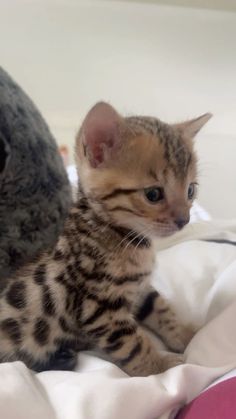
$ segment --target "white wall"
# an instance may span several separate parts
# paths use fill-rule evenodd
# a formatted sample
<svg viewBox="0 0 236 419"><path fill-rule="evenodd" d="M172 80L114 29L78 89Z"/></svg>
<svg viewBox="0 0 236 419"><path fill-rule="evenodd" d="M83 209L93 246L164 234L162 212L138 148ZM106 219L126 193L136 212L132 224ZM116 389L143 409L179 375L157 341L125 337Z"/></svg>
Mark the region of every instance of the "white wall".
<svg viewBox="0 0 236 419"><path fill-rule="evenodd" d="M48 121L59 142L72 144L75 133L83 116L90 106L100 99L109 100L120 112L153 114L167 121L176 121L210 111L214 113L214 118L198 138L197 145L200 156L200 201L215 217L236 217L236 13L158 6L154 4L148 4L110 1L42 0L0 0L0 43L1 65L13 75L35 101Z"/></svg>

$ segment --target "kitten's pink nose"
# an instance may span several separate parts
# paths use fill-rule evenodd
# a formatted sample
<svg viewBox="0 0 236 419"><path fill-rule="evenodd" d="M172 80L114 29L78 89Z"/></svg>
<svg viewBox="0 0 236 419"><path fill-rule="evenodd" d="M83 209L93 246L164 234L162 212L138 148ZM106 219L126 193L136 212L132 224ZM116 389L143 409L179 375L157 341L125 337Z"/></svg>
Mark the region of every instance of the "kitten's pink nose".
<svg viewBox="0 0 236 419"><path fill-rule="evenodd" d="M189 215L186 217L179 217L174 220L174 221L180 231L187 223L188 223L190 219Z"/></svg>

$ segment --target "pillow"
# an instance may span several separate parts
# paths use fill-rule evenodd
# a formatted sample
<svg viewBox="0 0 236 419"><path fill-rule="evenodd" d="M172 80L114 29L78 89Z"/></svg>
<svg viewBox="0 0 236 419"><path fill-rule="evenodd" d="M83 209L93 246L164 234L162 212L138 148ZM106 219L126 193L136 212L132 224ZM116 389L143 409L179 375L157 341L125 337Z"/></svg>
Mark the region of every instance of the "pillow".
<svg viewBox="0 0 236 419"><path fill-rule="evenodd" d="M176 419L236 419L236 377L234 377L217 384L202 393L195 399L181 410L176 417Z"/></svg>

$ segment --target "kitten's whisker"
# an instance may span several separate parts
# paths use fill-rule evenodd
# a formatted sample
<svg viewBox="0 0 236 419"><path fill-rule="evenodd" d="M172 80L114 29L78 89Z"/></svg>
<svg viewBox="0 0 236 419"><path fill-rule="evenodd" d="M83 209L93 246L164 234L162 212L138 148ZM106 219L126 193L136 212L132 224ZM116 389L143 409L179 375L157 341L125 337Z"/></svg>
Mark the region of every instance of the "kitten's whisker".
<svg viewBox="0 0 236 419"><path fill-rule="evenodd" d="M136 233L134 232L136 231L132 230L126 235L125 236L118 244L115 248L114 251L119 247L120 247L122 243L126 241L128 238L134 234Z"/></svg>
<svg viewBox="0 0 236 419"><path fill-rule="evenodd" d="M136 233L134 237L129 241L128 242L124 248L122 250L121 256L122 256L131 244L139 237L144 233L140 232L138 233L133 230L132 229L133 233Z"/></svg>
<svg viewBox="0 0 236 419"><path fill-rule="evenodd" d="M132 231L129 231L129 233L125 235L121 241L117 244L113 250L114 257L120 250L120 247L122 251L123 250L122 246L122 242L123 243L131 236L136 233L134 230L130 230ZM107 255L104 255L102 256L98 259L99 261L100 262L107 257L105 256ZM109 224L112 225L112 223Z"/></svg>
<svg viewBox="0 0 236 419"><path fill-rule="evenodd" d="M134 241L143 233L136 233L138 234L134 234L136 235L129 241L128 242L122 250L122 251L121 255L123 255L128 248L132 243Z"/></svg>
<svg viewBox="0 0 236 419"><path fill-rule="evenodd" d="M145 232L141 234L143 234L143 235L140 240L139 240L132 253L132 256L136 251L137 249L144 239L147 239L150 231L151 231L151 229L150 227L147 231L146 229L146 235Z"/></svg>
<svg viewBox="0 0 236 419"><path fill-rule="evenodd" d="M140 242L141 243L144 238L144 235L143 237L144 233L148 230L147 229L146 227L145 229L135 235L131 241L129 241L123 250L122 254L123 256L123 254L128 248L132 243L134 241L139 237L142 236ZM147 238L146 236L145 238Z"/></svg>

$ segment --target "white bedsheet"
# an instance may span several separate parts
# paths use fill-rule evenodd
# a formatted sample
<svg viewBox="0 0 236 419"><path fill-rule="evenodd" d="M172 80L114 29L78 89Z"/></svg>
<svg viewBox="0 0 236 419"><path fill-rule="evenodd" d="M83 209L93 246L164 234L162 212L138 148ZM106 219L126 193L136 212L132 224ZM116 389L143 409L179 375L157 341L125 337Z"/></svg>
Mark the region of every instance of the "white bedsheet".
<svg viewBox="0 0 236 419"><path fill-rule="evenodd" d="M196 238L200 237L236 240L236 221L229 223L204 223L192 225L174 238L162 241L159 247L166 247L172 242L176 246L159 252L159 262L154 281L157 287L171 299L180 317L202 327L186 350L187 364L172 369L163 374L142 378L130 378L115 366L107 362L85 354L79 355L80 363L79 372L46 372L35 375L20 362L0 364L0 418L5 419L139 419L171 419L182 404L192 399L211 383L236 367L236 245L197 241Z"/></svg>

